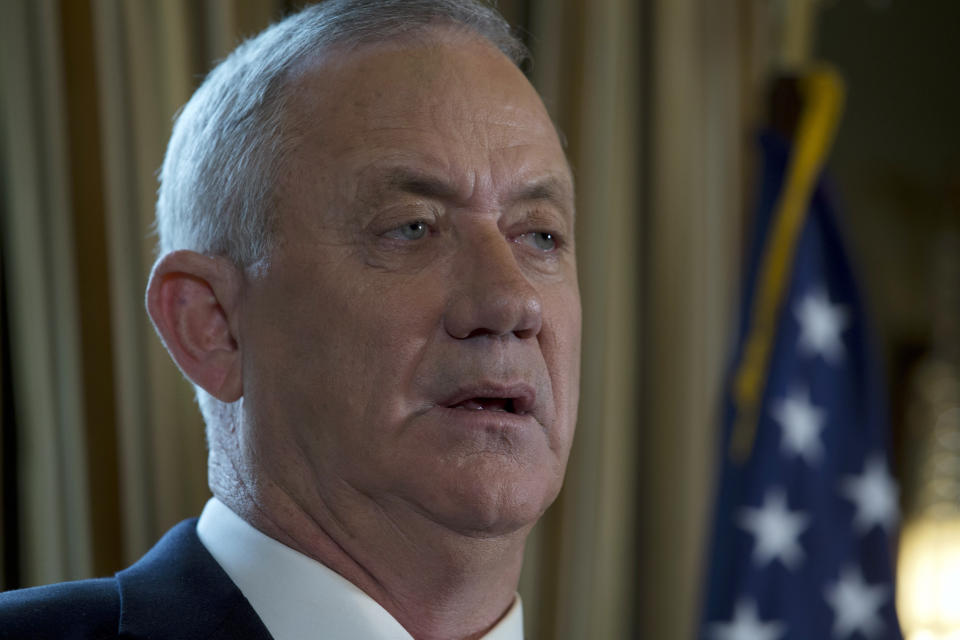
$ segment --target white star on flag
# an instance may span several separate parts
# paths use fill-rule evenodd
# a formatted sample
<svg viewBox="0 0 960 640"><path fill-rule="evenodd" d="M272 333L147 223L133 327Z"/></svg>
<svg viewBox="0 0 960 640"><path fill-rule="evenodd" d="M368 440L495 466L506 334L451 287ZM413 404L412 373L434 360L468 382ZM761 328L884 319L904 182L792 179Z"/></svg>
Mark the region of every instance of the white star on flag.
<svg viewBox="0 0 960 640"><path fill-rule="evenodd" d="M798 541L799 536L809 525L810 518L802 512L792 512L788 510L785 490L779 488L772 488L765 494L763 506L759 509L745 507L741 509L738 518L738 524L756 537L753 555L754 562L761 567L778 558L786 568L793 569L804 560L804 552Z"/></svg>
<svg viewBox="0 0 960 640"><path fill-rule="evenodd" d="M879 614L880 609L890 595L890 586L883 584L867 585L859 568L853 567L845 567L838 582L827 586L824 596L834 611L833 637L840 639L848 638L858 631L869 639L882 630L884 626Z"/></svg>
<svg viewBox="0 0 960 640"><path fill-rule="evenodd" d="M781 451L793 456L799 456L812 466L822 458L823 447L819 437L826 418L826 412L811 403L808 390L792 390L789 396L776 402L772 409L772 415L781 427Z"/></svg>
<svg viewBox="0 0 960 640"><path fill-rule="evenodd" d="M843 360L845 352L840 335L849 322L849 313L843 305L832 305L824 290L820 289L807 294L794 309L795 314L800 326L799 348L804 353L811 356L820 355L830 364L837 364Z"/></svg>
<svg viewBox="0 0 960 640"><path fill-rule="evenodd" d="M863 474L858 476L848 476L843 479L840 489L841 493L856 505L854 524L861 534L865 534L875 526L880 526L888 532L892 531L899 518L898 500L899 490L888 470L887 465L882 455L874 454L866 462Z"/></svg>
<svg viewBox="0 0 960 640"><path fill-rule="evenodd" d="M786 632L786 625L780 622L763 622L759 619L756 602L749 599L741 599L736 603L733 620L728 623L711 623L710 640L779 640Z"/></svg>

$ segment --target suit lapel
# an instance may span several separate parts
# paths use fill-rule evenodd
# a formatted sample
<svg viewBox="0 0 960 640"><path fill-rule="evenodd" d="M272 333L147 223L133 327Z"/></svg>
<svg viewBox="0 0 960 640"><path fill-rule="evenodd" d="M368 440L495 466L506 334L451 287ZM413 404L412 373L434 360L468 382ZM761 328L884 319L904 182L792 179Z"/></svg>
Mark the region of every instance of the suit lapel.
<svg viewBox="0 0 960 640"><path fill-rule="evenodd" d="M120 632L122 637L191 640L241 639L246 640L272 640L270 635L246 599L203 546L196 534L196 518L182 522L172 529L136 564L117 574L121 600Z"/></svg>

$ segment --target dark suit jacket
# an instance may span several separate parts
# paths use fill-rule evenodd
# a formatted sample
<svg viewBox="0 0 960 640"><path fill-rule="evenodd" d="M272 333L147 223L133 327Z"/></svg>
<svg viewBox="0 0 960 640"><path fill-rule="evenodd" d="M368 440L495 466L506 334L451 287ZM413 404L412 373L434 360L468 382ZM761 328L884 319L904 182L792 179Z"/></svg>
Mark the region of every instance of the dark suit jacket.
<svg viewBox="0 0 960 640"><path fill-rule="evenodd" d="M14 640L94 639L209 640L272 640L269 634L247 600L203 546L196 534L196 518L181 523L172 529L137 563L109 578L86 580L0 593L0 638Z"/></svg>

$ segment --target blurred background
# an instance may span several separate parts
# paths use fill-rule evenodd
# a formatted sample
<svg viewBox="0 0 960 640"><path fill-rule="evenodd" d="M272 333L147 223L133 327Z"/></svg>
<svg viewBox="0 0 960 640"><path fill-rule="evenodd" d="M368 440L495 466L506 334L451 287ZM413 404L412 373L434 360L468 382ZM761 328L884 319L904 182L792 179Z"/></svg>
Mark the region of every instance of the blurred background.
<svg viewBox="0 0 960 640"><path fill-rule="evenodd" d="M838 197L838 215L886 379L879 401L891 426L889 459L900 486L899 611L906 638L960 638L960 324L960 2L934 0L500 0L499 7L532 48L534 62L527 70L566 139L578 186L578 249L584 316L582 395L578 431L564 491L532 535L521 586L529 638L694 638L699 632L720 464L725 381L734 351L759 175L756 132L804 107L802 99L773 91L817 61L829 62L846 84L846 103L826 167ZM198 514L207 497L203 428L193 396L152 332L141 302L155 243L151 232L156 180L173 117L212 66L240 41L303 3L283 0L7 0L0 5L0 333L2 436L0 443L0 589L113 573L138 558L175 522Z"/></svg>

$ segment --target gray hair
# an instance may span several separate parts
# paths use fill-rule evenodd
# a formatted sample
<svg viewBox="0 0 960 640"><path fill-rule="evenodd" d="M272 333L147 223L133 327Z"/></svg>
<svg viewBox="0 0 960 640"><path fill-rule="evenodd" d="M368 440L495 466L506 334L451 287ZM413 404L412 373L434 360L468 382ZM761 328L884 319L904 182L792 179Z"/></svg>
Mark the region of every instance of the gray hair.
<svg viewBox="0 0 960 640"><path fill-rule="evenodd" d="M435 26L453 27L486 39L519 66L529 57L526 48L495 9L479 0L327 0L285 18L242 44L213 69L177 116L160 175L156 219L160 254L182 249L229 257L238 266L247 267L267 258L274 241L274 190L292 145L292 133L284 126L291 74L298 64L334 46L348 49L423 32ZM239 422L242 402L224 404L195 385L198 403L207 424L211 452L217 449L214 425Z"/></svg>
<svg viewBox="0 0 960 640"><path fill-rule="evenodd" d="M495 9L477 0L329 0L307 8L280 21L238 47L210 73L178 115L161 170L156 216L160 253L183 249L230 257L238 266L249 266L267 257L273 238L273 191L292 145L290 133L283 128L290 72L300 62L332 46L351 48L413 34L438 25L450 26L484 37L520 67L528 51Z"/></svg>

